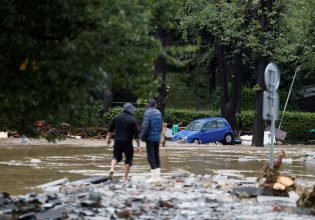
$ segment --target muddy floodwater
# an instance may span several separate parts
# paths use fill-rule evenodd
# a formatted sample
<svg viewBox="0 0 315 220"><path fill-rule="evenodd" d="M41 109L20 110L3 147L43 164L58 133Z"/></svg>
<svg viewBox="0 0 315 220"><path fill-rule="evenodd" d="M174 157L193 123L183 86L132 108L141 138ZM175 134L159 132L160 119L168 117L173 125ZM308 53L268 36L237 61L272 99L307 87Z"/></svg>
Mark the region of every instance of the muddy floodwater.
<svg viewBox="0 0 315 220"><path fill-rule="evenodd" d="M82 140L70 139L54 143L48 143L44 140L31 140L26 144L21 144L19 139L0 139L0 192L8 192L13 195L24 194L29 192L36 191L35 186L49 182L58 179L67 177L71 181L97 175L107 175L109 170L112 153L112 147L107 147L104 140ZM216 145L202 145L180 144L171 142L167 142L166 147L162 148L160 153L162 168L162 176L167 175L177 169L183 169L196 174L222 174L239 177L254 177L258 176L260 168L269 157L269 146L262 148L239 145L230 146ZM281 146L276 146L275 150L284 149L287 154L287 161L282 165L281 172L294 176L300 179L315 181L315 164L305 162L303 158L305 152L315 152L315 145L283 145ZM149 175L149 166L146 159L146 155L144 143L142 143L142 152L134 156L134 165L131 171L132 176L140 176ZM117 168L115 178L122 177L124 167L122 162Z"/></svg>

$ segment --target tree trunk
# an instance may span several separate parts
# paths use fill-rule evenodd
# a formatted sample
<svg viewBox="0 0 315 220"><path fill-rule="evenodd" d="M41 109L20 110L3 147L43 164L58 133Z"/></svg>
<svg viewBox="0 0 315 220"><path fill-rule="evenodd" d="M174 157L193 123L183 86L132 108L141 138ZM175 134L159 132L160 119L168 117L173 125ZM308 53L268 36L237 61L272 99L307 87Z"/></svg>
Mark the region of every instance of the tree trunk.
<svg viewBox="0 0 315 220"><path fill-rule="evenodd" d="M234 61L233 70L234 70L231 76L231 96L230 101L226 104L225 109L225 118L227 119L231 126L233 130L236 130L237 126L236 114L238 109L238 107L240 104L241 93L242 91L243 74L242 53L240 52L235 54L234 55Z"/></svg>
<svg viewBox="0 0 315 220"><path fill-rule="evenodd" d="M221 116L224 117L226 116L225 110L225 106L228 101L228 92L227 75L227 71L225 57L224 46L217 42L215 45L218 61L219 66L220 70L220 74L221 90Z"/></svg>
<svg viewBox="0 0 315 220"><path fill-rule="evenodd" d="M110 109L112 105L112 96L113 98L112 91L112 86L110 82L107 82L104 89L103 98L103 109L104 113L109 112Z"/></svg>
<svg viewBox="0 0 315 220"><path fill-rule="evenodd" d="M158 96L156 99L158 108L161 112L163 119L165 115L166 100L167 92L166 80L167 64L167 63L165 58L161 55L160 55L154 64L154 78L161 76L160 77L160 86L158 89ZM163 27L159 25L157 28L155 35L156 39L160 40L164 48L168 43L171 43L167 41L170 41L166 31ZM159 16L158 14L158 18L159 20Z"/></svg>
<svg viewBox="0 0 315 220"><path fill-rule="evenodd" d="M159 90L159 94L157 98L157 107L160 111L162 115L163 119L165 115L166 102L166 98L168 94L166 82L166 74L167 73L163 72L161 78L161 82Z"/></svg>
<svg viewBox="0 0 315 220"><path fill-rule="evenodd" d="M257 84L258 84L260 88L256 93L256 105L255 110L256 108L255 116L254 127L254 131L252 143L253 146L262 147L263 147L264 129L264 121L262 117L263 97L263 92L265 88L264 77L264 75L265 69L269 62L269 59L266 57L260 57L258 61L258 77Z"/></svg>
<svg viewBox="0 0 315 220"><path fill-rule="evenodd" d="M262 117L263 99L263 91L265 90L264 75L265 69L269 62L269 58L263 55L259 57L258 62L258 71L257 84L259 88L256 93L256 109L254 125L254 131L252 143L253 146L262 147L263 147L264 129L264 121ZM260 16L260 21L261 31L265 33L268 32L268 26L267 9L269 13L272 11L272 1L270 0L261 0L261 8L262 12ZM262 34L261 36L259 42L261 46L265 46L266 42L266 40Z"/></svg>
<svg viewBox="0 0 315 220"><path fill-rule="evenodd" d="M209 71L208 74L209 72L208 84L208 88L210 93L215 90L216 83L215 85L216 78L216 59L215 57L211 59L209 67Z"/></svg>

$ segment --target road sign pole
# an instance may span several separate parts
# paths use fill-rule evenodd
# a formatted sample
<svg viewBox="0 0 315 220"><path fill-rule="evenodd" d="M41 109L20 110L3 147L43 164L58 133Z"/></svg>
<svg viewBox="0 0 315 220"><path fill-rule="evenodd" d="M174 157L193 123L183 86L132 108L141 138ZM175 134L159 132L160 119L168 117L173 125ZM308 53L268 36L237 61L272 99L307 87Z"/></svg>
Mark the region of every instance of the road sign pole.
<svg viewBox="0 0 315 220"><path fill-rule="evenodd" d="M272 63L269 63L265 70L265 83L267 91L264 91L263 115L263 118L268 121L271 121L270 132L270 149L269 168L273 170L274 164L274 151L275 129L275 120L278 120L279 101L279 97L276 91L279 86L280 80L280 73L276 65Z"/></svg>
<svg viewBox="0 0 315 220"><path fill-rule="evenodd" d="M270 145L270 160L269 164L270 164L269 168L272 169L273 169L274 165L274 147L275 131L275 121L273 116L272 115L271 126L271 131L270 140L271 138L270 142L271 140Z"/></svg>
<svg viewBox="0 0 315 220"><path fill-rule="evenodd" d="M275 121L274 113L275 107L275 99L276 93L274 77L270 77L271 81L270 83L271 87L272 94L271 97L272 101L270 102L272 103L271 106L272 111L271 114L271 121L270 138L270 156L269 167L271 170L274 166L274 135L275 129L274 131ZM273 70L269 70L269 72L270 76L274 74L275 74Z"/></svg>

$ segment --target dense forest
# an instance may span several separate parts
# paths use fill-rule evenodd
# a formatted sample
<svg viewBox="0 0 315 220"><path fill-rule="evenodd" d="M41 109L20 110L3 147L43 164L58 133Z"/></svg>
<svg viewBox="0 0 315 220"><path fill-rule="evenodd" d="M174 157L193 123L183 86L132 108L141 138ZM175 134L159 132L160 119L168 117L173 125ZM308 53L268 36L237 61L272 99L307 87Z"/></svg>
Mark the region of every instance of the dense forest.
<svg viewBox="0 0 315 220"><path fill-rule="evenodd" d="M281 72L281 81L279 89L282 107L295 72L297 73L288 110L302 111L298 102L303 88L315 85L315 2L311 0L225 0L74 0L35 0L31 1L13 0L3 0L0 9L0 73L0 128L6 130L14 130L33 136L39 135L33 124L39 120L44 120L52 124L56 123L89 120L108 111L119 102L135 102L153 97L157 99L161 112L165 115L165 108L189 109L193 111L204 110L217 110L229 121L233 128L237 128L236 114L244 110L252 110L256 112L253 123L254 137L253 143L258 146L262 144L264 125L262 117L262 94L265 89L264 72L268 63L272 62L277 64Z"/></svg>

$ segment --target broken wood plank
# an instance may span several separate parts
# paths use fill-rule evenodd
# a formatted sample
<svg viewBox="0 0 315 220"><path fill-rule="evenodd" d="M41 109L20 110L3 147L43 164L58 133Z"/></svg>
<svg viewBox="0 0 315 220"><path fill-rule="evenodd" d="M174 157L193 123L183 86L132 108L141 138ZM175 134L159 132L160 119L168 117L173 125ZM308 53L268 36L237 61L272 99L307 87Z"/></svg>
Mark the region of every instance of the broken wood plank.
<svg viewBox="0 0 315 220"><path fill-rule="evenodd" d="M289 187L293 185L294 183L294 182L291 178L284 176L278 176L277 179L277 183L279 183L285 186L285 187Z"/></svg>
<svg viewBox="0 0 315 220"><path fill-rule="evenodd" d="M277 182L277 184L276 182L273 186L273 189L278 190L285 190L286 186L285 188L285 185L282 184Z"/></svg>
<svg viewBox="0 0 315 220"><path fill-rule="evenodd" d="M36 186L36 188L46 188L59 185L65 184L69 182L69 179L67 178L61 178L63 179L56 180L51 182Z"/></svg>
<svg viewBox="0 0 315 220"><path fill-rule="evenodd" d="M84 184L82 185L91 184L98 184L104 182L105 182L109 179L108 178L107 176L95 176L97 177L86 178L88 179L83 179L68 183L71 185L79 185Z"/></svg>

